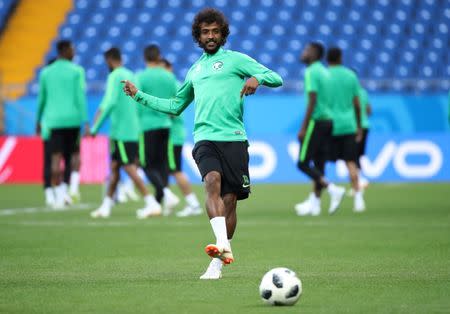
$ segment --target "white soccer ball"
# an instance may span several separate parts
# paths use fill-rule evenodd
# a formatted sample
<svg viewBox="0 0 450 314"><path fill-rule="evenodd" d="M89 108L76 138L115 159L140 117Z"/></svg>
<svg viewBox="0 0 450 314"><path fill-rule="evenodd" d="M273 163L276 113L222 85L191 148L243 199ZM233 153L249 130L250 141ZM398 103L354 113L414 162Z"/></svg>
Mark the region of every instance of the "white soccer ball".
<svg viewBox="0 0 450 314"><path fill-rule="evenodd" d="M302 284L299 278L297 277L295 272L287 268L279 267L280 268L275 268L266 273L263 277L259 289L261 298L266 303L272 305L294 305L300 297L302 293Z"/></svg>

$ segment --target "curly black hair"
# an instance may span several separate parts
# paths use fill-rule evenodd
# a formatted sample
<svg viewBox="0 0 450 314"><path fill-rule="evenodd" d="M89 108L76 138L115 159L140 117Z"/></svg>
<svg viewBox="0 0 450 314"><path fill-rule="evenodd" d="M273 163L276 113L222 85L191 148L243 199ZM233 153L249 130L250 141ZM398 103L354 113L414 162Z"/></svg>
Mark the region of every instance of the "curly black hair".
<svg viewBox="0 0 450 314"><path fill-rule="evenodd" d="M220 27L221 32L222 36L222 41L221 45L223 46L226 42L228 36L230 32L229 29L229 25L227 20L223 13L218 10L211 8L206 8L201 11L195 16L194 21L192 25L192 34L194 41L200 44L200 35L201 27L200 29L202 23L210 24L216 22Z"/></svg>

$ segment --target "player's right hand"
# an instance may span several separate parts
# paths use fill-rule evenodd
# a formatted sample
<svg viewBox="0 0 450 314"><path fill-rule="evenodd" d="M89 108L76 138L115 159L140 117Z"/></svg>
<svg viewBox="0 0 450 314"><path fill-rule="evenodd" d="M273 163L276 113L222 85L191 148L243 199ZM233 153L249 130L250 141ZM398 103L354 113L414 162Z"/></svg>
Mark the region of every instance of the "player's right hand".
<svg viewBox="0 0 450 314"><path fill-rule="evenodd" d="M41 131L41 124L39 123L38 122L36 126L36 130L35 130L37 135L40 135Z"/></svg>
<svg viewBox="0 0 450 314"><path fill-rule="evenodd" d="M127 80L122 80L121 83L123 83L123 91L129 96L134 97L138 90L134 84Z"/></svg>
<svg viewBox="0 0 450 314"><path fill-rule="evenodd" d="M297 136L299 141L302 142L303 142L306 132L304 129L302 129L299 131Z"/></svg>

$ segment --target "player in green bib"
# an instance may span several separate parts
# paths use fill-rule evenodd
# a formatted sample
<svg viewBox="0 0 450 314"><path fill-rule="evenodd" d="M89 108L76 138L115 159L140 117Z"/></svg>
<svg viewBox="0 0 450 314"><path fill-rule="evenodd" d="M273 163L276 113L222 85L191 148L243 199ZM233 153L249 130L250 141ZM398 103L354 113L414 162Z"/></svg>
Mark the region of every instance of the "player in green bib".
<svg viewBox="0 0 450 314"><path fill-rule="evenodd" d="M83 68L71 62L75 55L75 50L71 42L67 40L62 40L57 43L58 58L43 68L39 76L39 88L37 118L37 130L39 134L42 122L49 130L49 142L48 147L51 153L51 179L56 195L54 204L55 208L62 208L67 204L71 204L72 200L66 188L70 183L70 194L78 198L79 171L80 163L79 158L80 128L83 124L87 133L88 131L86 94L85 96L85 76ZM61 171L61 164L64 160L64 172ZM72 169L74 172L71 176Z"/></svg>
<svg viewBox="0 0 450 314"><path fill-rule="evenodd" d="M108 76L105 94L99 109L97 117L91 130L92 135L97 134L106 117L110 117L110 130L111 170L109 183L106 194L100 207L91 213L91 217L96 218L107 218L111 215L111 210L114 204L113 198L120 178L120 168L123 167L138 189L144 197L145 207L137 211L137 218L143 218L141 212L150 210L155 215L161 215L161 207L154 197L148 191L142 179L138 176L136 162L138 155L139 121L137 113L137 109L132 100L120 91L120 82L123 80L129 80L134 78L133 73L122 65L121 51L117 48L111 48L104 53L105 60L111 72Z"/></svg>
<svg viewBox="0 0 450 314"><path fill-rule="evenodd" d="M154 187L156 200L163 205L163 214L167 215L171 213L173 208L179 203L179 199L168 187L168 178L169 174L168 163L168 152L169 131L172 123L169 115L147 107L141 106L137 107L141 131L139 155L141 164L147 177ZM161 63L160 48L156 45L149 45L144 50L144 58L146 65L145 70L138 72L136 76L136 83L139 89L145 92L164 99L168 99L174 97L177 91L177 82L175 76L164 68ZM153 216L152 212L144 213L143 211L142 215Z"/></svg>
<svg viewBox="0 0 450 314"><path fill-rule="evenodd" d="M183 147L186 135L183 114L176 116L171 116L172 121L172 125L170 130L168 150L168 157L170 173L175 179L186 200L187 206L177 213L177 217L184 217L200 215L202 211L200 204L196 195L193 191L188 178L182 170L182 157ZM162 59L161 61L165 69L172 73L173 71L172 65L167 59ZM177 90L182 85L177 82Z"/></svg>
<svg viewBox="0 0 450 314"><path fill-rule="evenodd" d="M307 105L307 110L298 134L298 138L301 144L298 163L298 168L309 177L313 180L313 192L306 201L295 205L296 214L300 216L311 215L315 216L319 215L321 210L320 201L320 195L325 187L330 195L330 201L329 214L334 213L341 201L346 190L329 182L325 177L325 164L327 159L329 159L329 148L331 144L332 130L332 126L330 100L328 89L329 79L329 75L328 71L321 62L324 52L323 45L317 42L312 42L306 46L301 56L301 61L306 64L304 87L305 93L305 101Z"/></svg>
<svg viewBox="0 0 450 314"><path fill-rule="evenodd" d="M356 74L351 70L342 65L342 51L338 48L330 48L327 54L327 58L330 76L329 85L333 122L333 160L342 160L346 163L349 173L352 186L355 192L354 197L354 211L360 212L365 210L365 203L363 197L363 193L359 186L357 160L358 155L357 152L358 144L361 140L361 127L359 95L359 83Z"/></svg>
<svg viewBox="0 0 450 314"><path fill-rule="evenodd" d="M194 145L193 155L205 184L207 200L206 206L212 228L217 242L206 246L205 251L213 260L201 279L219 279L221 275L221 265L234 262L230 241L233 237L237 221L236 214L237 201L249 197L250 189L248 144L243 119L244 96L254 94L259 85L277 87L282 85L282 80L279 75L244 54L222 48L229 34L229 25L223 14L215 9L204 9L195 16L192 28L193 38L205 52L193 65L188 72L184 83L172 99L159 98L140 91L130 81L125 81L124 91L141 105L178 116L191 102L195 100Z"/></svg>

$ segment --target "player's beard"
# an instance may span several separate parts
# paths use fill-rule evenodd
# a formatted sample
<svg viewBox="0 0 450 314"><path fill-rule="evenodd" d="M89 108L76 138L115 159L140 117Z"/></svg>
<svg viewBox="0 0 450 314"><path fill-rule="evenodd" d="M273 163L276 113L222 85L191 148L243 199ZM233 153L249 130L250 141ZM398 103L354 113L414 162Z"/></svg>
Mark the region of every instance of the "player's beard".
<svg viewBox="0 0 450 314"><path fill-rule="evenodd" d="M204 43L200 43L200 45L199 45L207 54L211 54L211 55L216 53L220 48L223 44L223 42L221 39L220 42L219 42L215 40L209 40ZM213 42L216 44L215 48L212 49L208 49L207 45L211 42Z"/></svg>

